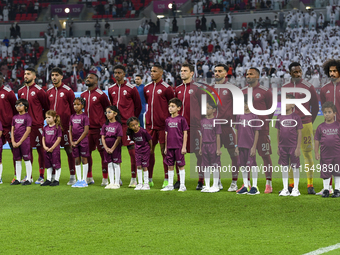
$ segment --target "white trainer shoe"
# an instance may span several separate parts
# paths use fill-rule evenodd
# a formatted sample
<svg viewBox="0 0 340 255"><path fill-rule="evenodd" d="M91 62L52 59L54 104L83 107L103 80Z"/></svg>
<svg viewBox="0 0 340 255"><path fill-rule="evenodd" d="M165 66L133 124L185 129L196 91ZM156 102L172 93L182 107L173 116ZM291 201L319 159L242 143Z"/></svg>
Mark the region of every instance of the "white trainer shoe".
<svg viewBox="0 0 340 255"><path fill-rule="evenodd" d="M181 185L178 191L183 192L185 192L187 190L186 187L187 186Z"/></svg>
<svg viewBox="0 0 340 255"><path fill-rule="evenodd" d="M231 182L229 189L228 187L228 192L236 192L238 188L237 185L238 184L232 183Z"/></svg>
<svg viewBox="0 0 340 255"><path fill-rule="evenodd" d="M135 185L135 189L133 190L141 190L143 186L143 184L137 184L139 185ZM129 186L130 188L130 185Z"/></svg>
<svg viewBox="0 0 340 255"><path fill-rule="evenodd" d="M218 187L213 187L215 186L211 187L209 190L209 193L215 193L220 191L221 189Z"/></svg>
<svg viewBox="0 0 340 255"><path fill-rule="evenodd" d="M118 184L114 184L112 188L113 189L120 189L120 185Z"/></svg>
<svg viewBox="0 0 340 255"><path fill-rule="evenodd" d="M210 187L206 187L206 186L200 191L204 193L209 193Z"/></svg>
<svg viewBox="0 0 340 255"><path fill-rule="evenodd" d="M222 190L223 190L223 186L221 182L221 180L219 180L218 185L219 189Z"/></svg>
<svg viewBox="0 0 340 255"><path fill-rule="evenodd" d="M279 196L290 196L290 194L288 190L289 189L284 189L280 192Z"/></svg>
<svg viewBox="0 0 340 255"><path fill-rule="evenodd" d="M163 191L170 191L174 190L174 187L169 185L168 185L164 188L160 190Z"/></svg>
<svg viewBox="0 0 340 255"><path fill-rule="evenodd" d="M127 187L132 188L136 188L137 184L137 182L133 180L131 180L129 186Z"/></svg>
<svg viewBox="0 0 340 255"><path fill-rule="evenodd" d="M143 183L141 190L150 190L150 187L148 183L144 184Z"/></svg>
<svg viewBox="0 0 340 255"><path fill-rule="evenodd" d="M102 181L101 186L107 186L109 183L107 178L103 178Z"/></svg>
<svg viewBox="0 0 340 255"><path fill-rule="evenodd" d="M108 184L105 188L106 189L113 189L114 184L112 183Z"/></svg>
<svg viewBox="0 0 340 255"><path fill-rule="evenodd" d="M70 178L69 183L68 181L67 185L73 185L77 182L76 179L77 178Z"/></svg>
<svg viewBox="0 0 340 255"><path fill-rule="evenodd" d="M300 196L300 193L298 189L293 189L291 194L289 195L295 197Z"/></svg>

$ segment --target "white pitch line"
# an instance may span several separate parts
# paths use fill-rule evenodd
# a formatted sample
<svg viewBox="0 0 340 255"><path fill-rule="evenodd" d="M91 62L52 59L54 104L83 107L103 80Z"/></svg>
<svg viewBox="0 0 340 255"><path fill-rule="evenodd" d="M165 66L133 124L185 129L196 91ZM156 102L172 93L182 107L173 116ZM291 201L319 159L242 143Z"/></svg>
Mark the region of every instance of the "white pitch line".
<svg viewBox="0 0 340 255"><path fill-rule="evenodd" d="M326 253L330 251L335 250L340 248L340 243L330 246L322 248L319 249L308 253L302 255L317 255Z"/></svg>

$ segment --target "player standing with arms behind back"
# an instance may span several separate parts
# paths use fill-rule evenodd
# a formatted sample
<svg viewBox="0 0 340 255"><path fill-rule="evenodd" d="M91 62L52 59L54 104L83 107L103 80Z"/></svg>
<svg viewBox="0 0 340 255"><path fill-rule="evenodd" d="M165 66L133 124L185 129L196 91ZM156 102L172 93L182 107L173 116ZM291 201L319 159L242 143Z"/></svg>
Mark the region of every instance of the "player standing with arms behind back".
<svg viewBox="0 0 340 255"><path fill-rule="evenodd" d="M152 138L152 143L153 147L151 151L149 165L149 171L150 187L154 186L152 179L153 174L153 170L155 163L155 147L159 141L162 156L164 161L165 156L164 152L165 146L165 119L169 116L168 107L168 101L174 97L173 88L162 80L163 70L162 66L158 65L154 65L151 69L151 74L152 82L148 84L144 88L144 93L146 101L148 105L148 109L146 113L146 129ZM162 188L165 188L168 184L168 169L167 165L163 162L165 177Z"/></svg>
<svg viewBox="0 0 340 255"><path fill-rule="evenodd" d="M18 98L26 99L29 103L29 107L28 112L32 119L32 130L30 134L31 160L33 165L33 159L32 148L36 147L38 153L39 159L39 168L40 178L44 179L44 173L45 169L44 160L44 152L42 144L42 136L44 121L45 114L49 109L49 102L45 92L41 87L35 84L36 74L35 69L31 68L27 68L25 71L24 78L25 86L19 89L18 94ZM27 180L31 180L31 176L27 176Z"/></svg>

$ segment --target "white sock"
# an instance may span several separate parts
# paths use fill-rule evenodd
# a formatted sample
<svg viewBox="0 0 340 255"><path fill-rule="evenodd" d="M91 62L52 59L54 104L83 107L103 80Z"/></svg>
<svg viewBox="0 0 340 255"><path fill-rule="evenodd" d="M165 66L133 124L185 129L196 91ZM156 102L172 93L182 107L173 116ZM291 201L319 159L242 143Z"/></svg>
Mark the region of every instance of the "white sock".
<svg viewBox="0 0 340 255"><path fill-rule="evenodd" d="M340 176L334 176L335 189L340 190Z"/></svg>
<svg viewBox="0 0 340 255"><path fill-rule="evenodd" d="M232 183L236 185L237 183L237 181L232 180Z"/></svg>
<svg viewBox="0 0 340 255"><path fill-rule="evenodd" d="M83 179L82 180L86 181L87 179L88 169L88 165L89 167L88 162L87 164L83 164Z"/></svg>
<svg viewBox="0 0 340 255"><path fill-rule="evenodd" d="M330 180L330 178L326 179L323 179L323 186L325 190L329 190L330 184L329 186Z"/></svg>
<svg viewBox="0 0 340 255"><path fill-rule="evenodd" d="M169 186L173 186L174 172L174 170L170 171L169 169L168 171L168 184Z"/></svg>
<svg viewBox="0 0 340 255"><path fill-rule="evenodd" d="M27 180L31 181L29 180L31 180L32 170L32 165L30 160L26 161L23 162L25 162L26 170Z"/></svg>
<svg viewBox="0 0 340 255"><path fill-rule="evenodd" d="M137 169L138 184L143 184L143 170L141 169Z"/></svg>
<svg viewBox="0 0 340 255"><path fill-rule="evenodd" d="M217 167L215 167L213 173L213 188L217 188L219 187L218 184L220 179L219 178L219 169L218 171Z"/></svg>
<svg viewBox="0 0 340 255"><path fill-rule="evenodd" d="M51 181L52 176L53 168L48 168L47 171L47 180Z"/></svg>
<svg viewBox="0 0 340 255"><path fill-rule="evenodd" d="M266 180L266 185L268 185L272 186L272 181L268 180Z"/></svg>
<svg viewBox="0 0 340 255"><path fill-rule="evenodd" d="M257 187L258 171L258 170L257 166L253 166L251 167L252 173L253 187Z"/></svg>
<svg viewBox="0 0 340 255"><path fill-rule="evenodd" d="M206 188L210 188L210 167L205 167L204 178L205 180L205 184Z"/></svg>
<svg viewBox="0 0 340 255"><path fill-rule="evenodd" d="M20 161L16 161L16 178L20 183L21 179L22 165L22 162Z"/></svg>
<svg viewBox="0 0 340 255"><path fill-rule="evenodd" d="M110 183L110 184L114 184L114 170L113 163L108 163L108 172Z"/></svg>
<svg viewBox="0 0 340 255"><path fill-rule="evenodd" d="M75 168L76 172L77 180L80 181L82 180L81 173L81 165L76 165Z"/></svg>
<svg viewBox="0 0 340 255"><path fill-rule="evenodd" d="M150 179L149 178L149 174L148 170L146 171L144 171L144 184L148 184Z"/></svg>
<svg viewBox="0 0 340 255"><path fill-rule="evenodd" d="M300 175L299 168L295 168L294 166L293 170L294 182L294 189L297 190L298 190L299 182L299 177Z"/></svg>
<svg viewBox="0 0 340 255"><path fill-rule="evenodd" d="M180 186L185 185L185 169L181 170L179 170L180 180Z"/></svg>
<svg viewBox="0 0 340 255"><path fill-rule="evenodd" d="M247 168L245 167L241 167L241 170L243 179L243 183L244 187L248 187L248 175Z"/></svg>
<svg viewBox="0 0 340 255"><path fill-rule="evenodd" d="M120 179L121 169L120 170L120 165L118 164L113 163L115 172L115 183L116 185L120 185L119 183Z"/></svg>
<svg viewBox="0 0 340 255"><path fill-rule="evenodd" d="M131 181L136 181L136 178L131 178Z"/></svg>
<svg viewBox="0 0 340 255"><path fill-rule="evenodd" d="M2 177L3 166L2 163L0 163L0 180Z"/></svg>
<svg viewBox="0 0 340 255"><path fill-rule="evenodd" d="M282 174L283 188L284 190L288 190L288 173L289 167L287 166L282 166Z"/></svg>
<svg viewBox="0 0 340 255"><path fill-rule="evenodd" d="M57 169L55 171L56 174L55 175L55 180L59 182L61 174L61 168Z"/></svg>

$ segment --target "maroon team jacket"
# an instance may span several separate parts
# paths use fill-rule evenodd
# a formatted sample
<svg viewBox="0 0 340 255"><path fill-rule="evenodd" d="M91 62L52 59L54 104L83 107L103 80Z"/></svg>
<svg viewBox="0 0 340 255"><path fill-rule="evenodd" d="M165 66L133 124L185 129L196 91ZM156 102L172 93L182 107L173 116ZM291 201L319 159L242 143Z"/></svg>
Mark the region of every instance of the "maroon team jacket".
<svg viewBox="0 0 340 255"><path fill-rule="evenodd" d="M17 113L15 106L17 99L13 91L5 86L1 86L0 89L0 120L2 124L4 130L10 130L11 128L11 124L13 116Z"/></svg>

